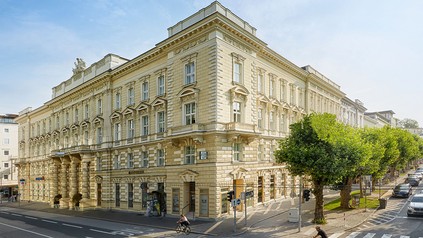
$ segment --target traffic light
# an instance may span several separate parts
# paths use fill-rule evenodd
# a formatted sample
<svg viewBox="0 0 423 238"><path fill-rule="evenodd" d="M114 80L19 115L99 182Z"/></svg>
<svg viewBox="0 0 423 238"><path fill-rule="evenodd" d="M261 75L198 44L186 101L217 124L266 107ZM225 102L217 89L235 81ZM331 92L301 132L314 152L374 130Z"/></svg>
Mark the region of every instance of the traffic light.
<svg viewBox="0 0 423 238"><path fill-rule="evenodd" d="M229 191L227 194L227 199L230 203L232 201L234 193L234 191Z"/></svg>
<svg viewBox="0 0 423 238"><path fill-rule="evenodd" d="M307 189L303 190L303 198L306 200L304 201L309 201L310 197L310 193L311 191Z"/></svg>

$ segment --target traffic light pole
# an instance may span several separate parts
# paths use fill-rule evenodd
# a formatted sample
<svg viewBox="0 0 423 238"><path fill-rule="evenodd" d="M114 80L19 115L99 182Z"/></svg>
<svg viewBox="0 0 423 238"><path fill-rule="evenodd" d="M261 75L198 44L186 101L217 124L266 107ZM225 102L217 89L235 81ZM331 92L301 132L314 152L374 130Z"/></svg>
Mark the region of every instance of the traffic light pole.
<svg viewBox="0 0 423 238"><path fill-rule="evenodd" d="M231 204L233 205L234 221L233 220L234 224L232 225L234 225L233 229L235 234L236 230L236 208L235 204ZM234 188L233 192L234 190L233 198L235 201L236 197L236 184L234 184Z"/></svg>

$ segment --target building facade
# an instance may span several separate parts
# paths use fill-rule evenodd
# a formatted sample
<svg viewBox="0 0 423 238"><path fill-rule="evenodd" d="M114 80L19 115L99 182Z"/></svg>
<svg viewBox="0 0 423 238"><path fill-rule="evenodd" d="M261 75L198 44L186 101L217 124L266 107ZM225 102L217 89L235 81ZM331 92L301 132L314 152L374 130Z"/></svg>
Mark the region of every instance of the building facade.
<svg viewBox="0 0 423 238"><path fill-rule="evenodd" d="M14 164L18 156L18 124L14 120L19 115L11 114L6 114L4 115L0 115L0 141L1 145L0 152L0 193L3 198L10 197L18 194L18 173L17 169Z"/></svg>
<svg viewBox="0 0 423 238"><path fill-rule="evenodd" d="M266 43L256 37L256 29L216 1L212 4L168 29L168 37L150 50L131 60L111 54L86 68L83 60L77 59L72 77L53 88L53 98L37 109L22 111L17 120L19 124L19 178L22 182L19 188L23 200L40 201L52 204L55 196L61 194L60 208L73 208L72 196L81 193L80 208L108 208L147 212L158 216L165 208L168 214L188 213L195 217L218 218L230 213L230 204L227 200L227 192L234 191L237 198L244 192L250 195L238 210L298 194L298 179L289 174L285 165L276 163L273 153L278 147L278 140L289 135L289 125L301 119L306 114L328 112L341 116L341 99L345 96L340 87L309 66L300 68L267 47Z"/></svg>

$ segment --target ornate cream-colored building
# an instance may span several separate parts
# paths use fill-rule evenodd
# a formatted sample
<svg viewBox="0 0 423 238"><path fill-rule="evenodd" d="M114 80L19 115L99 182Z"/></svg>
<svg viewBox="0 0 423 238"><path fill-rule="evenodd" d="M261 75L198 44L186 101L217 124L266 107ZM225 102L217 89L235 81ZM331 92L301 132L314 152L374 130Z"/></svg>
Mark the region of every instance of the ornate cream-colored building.
<svg viewBox="0 0 423 238"><path fill-rule="evenodd" d="M242 191L254 195L246 200L248 207L297 194L297 179L289 175L284 165L275 163L273 153L278 148L278 140L289 135L289 125L311 112L330 112L340 117L342 93L339 86L309 66L298 67L268 47L265 42L256 37L256 29L217 2L212 4L168 29L168 37L150 50L131 60L110 54L87 68L82 58L76 60L73 77L53 88L53 98L37 109L22 111L17 119L19 126L19 174L21 199L52 203L55 196L61 193L60 208L73 208L72 195L82 193L81 208L107 208L149 212L157 216L165 206L168 214L190 213L197 217L218 218L228 213L230 205L227 199L227 192L235 189L236 196L240 197ZM245 209L243 203L239 210Z"/></svg>

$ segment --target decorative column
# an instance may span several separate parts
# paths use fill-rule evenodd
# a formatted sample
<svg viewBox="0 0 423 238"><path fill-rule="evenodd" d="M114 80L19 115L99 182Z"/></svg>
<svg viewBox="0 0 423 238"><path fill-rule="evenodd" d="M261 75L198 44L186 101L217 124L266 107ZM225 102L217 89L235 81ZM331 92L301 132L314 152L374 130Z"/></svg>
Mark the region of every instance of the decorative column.
<svg viewBox="0 0 423 238"><path fill-rule="evenodd" d="M90 187L89 180L90 173L89 172L89 165L91 161L91 156L89 155L82 155L82 159L81 163L82 167L82 187L81 191L82 195L82 199L80 203L80 208L83 210L85 208L91 207L92 205L91 199L89 197L89 191Z"/></svg>
<svg viewBox="0 0 423 238"><path fill-rule="evenodd" d="M51 176L50 185L51 189L50 196L50 205L53 206L54 206L53 201L54 203L54 198L58 193L59 195L58 186L58 166L60 165L60 161L53 159L50 164Z"/></svg>
<svg viewBox="0 0 423 238"><path fill-rule="evenodd" d="M69 201L68 182L68 173L69 163L70 165L69 157L63 157L61 160L61 192L62 198L60 201L60 208L68 208L69 206Z"/></svg>
<svg viewBox="0 0 423 238"><path fill-rule="evenodd" d="M69 176L70 178L69 195L70 201L69 206L71 210L74 206L74 204L72 201L73 196L78 193L78 182L77 171L77 167L79 163L79 158L71 156L70 168L70 172Z"/></svg>

